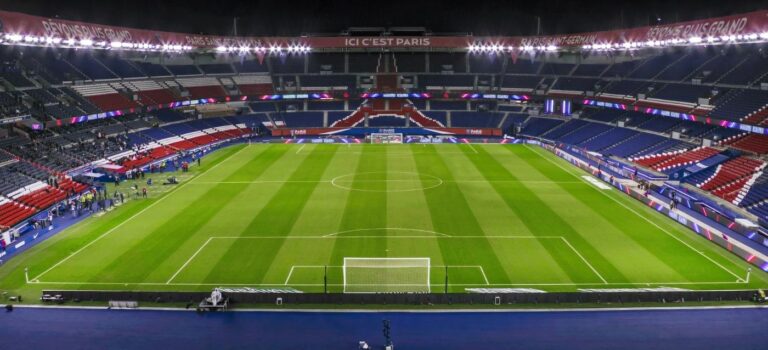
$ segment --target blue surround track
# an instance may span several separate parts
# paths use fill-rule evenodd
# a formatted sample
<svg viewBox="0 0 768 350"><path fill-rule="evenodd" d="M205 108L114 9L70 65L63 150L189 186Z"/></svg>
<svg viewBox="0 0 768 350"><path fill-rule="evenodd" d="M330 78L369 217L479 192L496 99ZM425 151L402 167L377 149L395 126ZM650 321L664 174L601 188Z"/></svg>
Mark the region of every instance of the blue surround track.
<svg viewBox="0 0 768 350"><path fill-rule="evenodd" d="M198 314L190 311L141 310L127 311L97 309L17 308L10 312L0 311L0 348L5 349L214 349L246 348L251 349L357 349L358 340L365 340L376 349L383 349L382 320L390 319L393 339L396 349L718 349L768 349L768 308L682 309L647 310L561 311L462 312L238 312Z"/></svg>

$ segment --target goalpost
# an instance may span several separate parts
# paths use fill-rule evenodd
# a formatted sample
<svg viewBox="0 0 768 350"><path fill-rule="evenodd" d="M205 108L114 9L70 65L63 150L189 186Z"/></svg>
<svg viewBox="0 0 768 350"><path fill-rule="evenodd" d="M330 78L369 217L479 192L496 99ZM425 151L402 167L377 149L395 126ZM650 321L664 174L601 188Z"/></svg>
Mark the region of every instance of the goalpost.
<svg viewBox="0 0 768 350"><path fill-rule="evenodd" d="M370 136L370 142L373 144L403 144L403 133L372 133Z"/></svg>
<svg viewBox="0 0 768 350"><path fill-rule="evenodd" d="M430 258L349 258L345 257L343 267L343 279L344 293L405 293L409 292L420 293L430 293Z"/></svg>

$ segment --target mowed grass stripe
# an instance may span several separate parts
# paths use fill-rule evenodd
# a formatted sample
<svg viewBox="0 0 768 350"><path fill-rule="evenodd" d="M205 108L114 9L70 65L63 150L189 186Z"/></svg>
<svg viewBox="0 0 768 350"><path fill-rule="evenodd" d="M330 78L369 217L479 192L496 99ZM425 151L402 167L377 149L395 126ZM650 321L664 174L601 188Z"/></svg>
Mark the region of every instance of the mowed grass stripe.
<svg viewBox="0 0 768 350"><path fill-rule="evenodd" d="M502 147L486 147L489 151L508 171L524 173L543 179L546 183L538 184L525 184L534 191L539 199L554 211L608 260L629 280L647 282L686 282L685 278L656 258L653 254L640 245L625 236L622 230L604 218L605 213L595 209L593 204L606 204L606 199L598 192L593 190L594 186L579 179L575 182L570 182L547 180L548 175L559 180L565 175L560 167L539 171L529 163L542 160L527 154L520 155L526 151L525 147L517 147L512 150ZM490 149L499 149L503 153L491 153ZM500 160L512 159L512 165ZM636 229L641 230L647 225L640 225Z"/></svg>
<svg viewBox="0 0 768 350"><path fill-rule="evenodd" d="M367 145L362 149L356 169L354 179L350 184L351 188L369 190L367 191L354 191L348 195L343 217L338 230L342 232L351 230L383 228L387 228L387 181L370 181L376 174L380 180L386 180L387 164L387 147L379 145ZM377 236L372 238L360 239L334 239L331 257L329 265L343 265L344 257L385 257L387 246L386 230L366 230L353 233L346 233L341 235L354 235ZM329 275L329 283L339 284L343 282L341 271L330 270ZM330 291L341 292L344 288L335 288Z"/></svg>
<svg viewBox="0 0 768 350"><path fill-rule="evenodd" d="M580 265L585 270L584 264L563 265L561 261L552 258L549 253L555 253L568 259L578 258L560 238L542 238L540 239L491 239L492 247L501 261L512 281L532 283L558 283L579 282L571 280L565 268L577 269ZM461 189L481 227L487 236L536 236L525 224L521 218L509 207L499 191L487 181L475 181L471 182L459 182L457 186ZM452 173L477 179L484 179L484 174L467 158L475 156L475 152L470 153L454 152L454 148L437 147L441 156L446 159L446 164ZM493 181L505 182L509 179L500 178ZM506 162L513 162L513 159L505 159ZM548 236L546 233L538 236Z"/></svg>
<svg viewBox="0 0 768 350"><path fill-rule="evenodd" d="M614 266L578 232L537 196L536 192L527 187L526 183L518 182L491 182L492 186L501 194L507 204L522 220L529 230L536 235L551 236L563 236L597 269L601 276L609 282L627 282L627 278ZM550 254L569 275L572 281L601 281L592 271L583 269L585 263L575 255L566 254L556 249L549 243L544 245ZM476 167L491 178L509 178L517 180L517 176L498 163L488 152L484 147L476 147L477 152L467 156Z"/></svg>
<svg viewBox="0 0 768 350"><path fill-rule="evenodd" d="M270 281L285 282L290 273L290 284L321 284L323 280L323 271L322 266L327 265L331 259L333 243L333 238L315 239L300 239L304 236L310 236L314 237L336 233L343 219L348 196L353 195L351 191L332 186L330 180L320 182L308 200L301 214L290 232L290 239L281 248L267 273L267 277ZM356 167L359 157L345 157L336 152L321 178L330 179L347 175ZM308 145L302 152L311 152L315 147L317 152L331 152L332 148L342 151L347 147L340 145L317 144L319 145ZM297 268L291 273L291 266L315 266L315 268ZM314 290L307 287L300 287L305 291ZM316 291L322 290L317 287Z"/></svg>
<svg viewBox="0 0 768 350"><path fill-rule="evenodd" d="M430 213L423 188L428 188L438 183L436 179L420 175L412 152L416 147L401 145L396 145L391 149L398 152L398 156L387 156L388 170L398 182L387 183L398 191L391 191L387 193L387 223L389 227L402 228L410 228L425 231L407 231L393 230L388 232L388 236L430 236L434 230ZM389 238L387 243L388 247L387 256L392 257L430 258L430 265L435 266L444 265L442 253L437 237L431 238L415 239ZM442 281L442 271L431 269L432 283Z"/></svg>
<svg viewBox="0 0 768 350"><path fill-rule="evenodd" d="M605 220L620 228L625 235L654 255L658 261L665 264L684 278L691 281L726 281L734 278L731 274L711 262L679 241L666 234L660 229L650 224L642 217L606 198L605 200L588 202L592 209L602 214ZM532 159L530 164L540 171L546 172L559 168L546 159L549 155L524 147L521 154L529 154L539 159ZM585 204L583 196L577 196L576 193L593 192L600 191L594 187L589 186L581 191L570 188L564 188ZM556 157L550 161L560 162L560 158ZM569 176L577 177L577 175L566 171ZM637 209L648 210L647 208Z"/></svg>
<svg viewBox="0 0 768 350"><path fill-rule="evenodd" d="M102 268L90 281L143 282L157 282L158 280L148 281L147 277L154 272L159 270L169 272L187 256L186 251L179 252L179 249L192 239L201 228L220 214L222 210L231 199L238 195L245 185L236 186L222 184L210 187L192 187L196 190L202 189L207 190L198 195L182 198L166 205L177 206L181 209L175 215L168 217L162 217L165 223L131 245L123 246L124 252ZM227 164L217 170L228 174L225 179L229 180L238 174L241 169L252 167L261 167L266 168L275 163L287 149L269 148L261 152L249 154L250 160L231 166ZM139 270L135 265L126 262L133 262L147 267ZM193 241L191 247L197 246L197 242Z"/></svg>
<svg viewBox="0 0 768 350"><path fill-rule="evenodd" d="M453 174L439 155L434 145L427 145L423 153L414 153L417 167L422 174L429 174L439 177L445 181L442 185L424 192L433 226L436 231L453 236L475 236L484 235L482 228L457 184L453 180ZM444 262L449 265L466 265L469 261L473 265L481 265L487 274L494 277L493 283L509 283L510 279L505 268L493 250L489 241L481 238L461 240L467 242L458 249L456 245L450 242L451 238L438 239Z"/></svg>
<svg viewBox="0 0 768 350"><path fill-rule="evenodd" d="M282 239L256 240L232 240L223 253L215 254L216 261L206 262L215 265L204 279L205 283L271 283L265 280L267 272L273 262L276 255L286 240ZM270 198L261 199L269 203L250 219L250 223L240 236L274 236L287 237L302 210L318 183L311 181L309 182L286 183L279 185L280 189ZM289 176L288 180L318 180L333 157L333 153L310 152L300 161L300 165ZM286 158L295 157L293 153L286 153ZM295 147L288 150L295 152ZM201 260L198 264L207 263Z"/></svg>
<svg viewBox="0 0 768 350"><path fill-rule="evenodd" d="M333 233L347 221L353 229L410 225L420 229L431 227L436 231L453 233L434 225L433 208L425 197L435 189L401 193L387 192L382 225L360 225L349 217L351 198L371 194L334 188L328 180L348 173L377 171L374 166L360 166L362 154L340 153L350 149L362 151L371 147L386 165L382 168L385 174L416 168L419 173L439 175L428 161L424 166L413 155L427 156L437 150L476 221L480 230L467 235L531 234L521 219L509 208L496 190L469 159L477 156L467 145L413 146L355 146L307 145L297 156L295 145L253 145L218 166L217 162L242 149L238 146L217 151L204 159L202 168L193 167L193 174L216 166L213 170L199 176L181 190L173 193L161 203L131 220L43 276L42 282L74 282L66 285L24 284L23 267L29 266L32 277L50 267L155 202L155 198L133 201L101 217L89 218L8 261L0 267L0 288L34 299L45 288L139 290L210 290L214 285L195 285L200 282L220 285L269 283L282 284L291 265L308 262L312 265L333 264L336 243L344 239L322 238L308 240L279 238L286 241L275 249L275 256L260 263L269 266L260 274L241 262L265 254L260 251L264 240L250 239L213 240L171 285L163 284L210 236L234 236L247 234L245 229L262 209L284 199L276 194L295 183L281 183L303 165L303 161L322 152L336 153L320 177L307 181L316 185L287 234L291 238L304 234L313 235ZM688 261L689 268L702 270L702 279L680 275L652 254L658 247L644 248L596 213L592 201L615 206L626 205L669 231L734 271L745 271L747 263L691 233L678 224L615 191L607 191L608 198L580 179L580 171L545 151L522 146L474 145L476 151L484 150L508 171L525 181L524 185L587 240L633 283L698 281L713 282L718 275L706 273L712 262ZM345 236L378 235L386 243L371 245L371 249L391 256L400 252L432 256L434 265L446 251L466 251L460 265L477 265L476 257L494 254L510 278L510 284L555 282L570 282L568 278L541 268L541 260L553 261L537 240L510 240L486 238L492 250L473 249L474 238L396 239L393 232L369 230L340 235ZM149 251L139 259L124 261L123 254L148 235L162 241L166 238L156 230L193 204L209 208L205 195L220 182L235 178L227 186L245 186L206 222L186 233L189 237L160 263L153 266L146 258L159 253ZM94 278L103 267L119 258L128 269L151 270L142 280L127 280L127 273L111 281ZM237 266L228 272L228 279L204 280L232 245L242 245L243 254L232 259ZM733 277L720 279L724 284L695 284L682 286L693 289L720 289L765 288L767 278L761 273L753 273L750 285L733 284ZM287 148L283 156L265 168L258 165L241 168L259 153ZM322 283L322 270L294 271L292 283ZM356 256L371 238L347 239L346 256ZM377 213L370 198L358 201L356 211L365 220ZM451 284L476 283L476 273L468 270L463 274L456 271L451 272ZM377 178L357 173L355 188L376 188ZM516 183L502 173L486 173L493 181ZM485 268L491 283L503 283L503 275ZM542 286L533 288L574 291L578 286ZM582 247L574 244L602 274L606 274L602 266L587 255ZM450 210L455 203L446 200L435 205L440 210ZM664 254L679 253L684 249L706 260L684 245ZM333 273L331 283L341 283L340 270ZM297 287L305 291L322 291L322 286ZM434 291L442 291L442 281L433 279ZM538 162L555 168L536 169L531 162ZM547 280L526 280L536 274ZM274 183L250 183L255 180L278 181ZM456 285L451 291L462 292L465 287ZM552 240L552 250L564 246ZM564 191L556 182L578 192ZM326 148L313 154L309 151L321 146ZM421 176L422 187L427 184L429 178ZM388 182L395 186L403 186L406 182ZM563 164L563 168L551 163L549 159ZM576 201L575 193L582 197L583 202ZM512 193L519 200L526 195ZM672 276L674 280L653 279ZM433 253L436 243L441 252ZM494 220L496 214L506 217ZM156 174L157 180L167 176ZM653 225L643 220L643 226Z"/></svg>
<svg viewBox="0 0 768 350"><path fill-rule="evenodd" d="M146 207L146 203L139 201L131 201L124 205L118 210L113 211L100 218L82 221L64 231L49 238L23 253L3 263L0 272L1 289L14 289L25 285L24 267L28 267L31 278L44 271L114 227L116 223L123 222L132 217ZM50 271L46 276L52 275L57 272L59 268ZM66 270L66 266L60 269Z"/></svg>
<svg viewBox="0 0 768 350"><path fill-rule="evenodd" d="M687 278L661 261L646 247L626 235L622 212L615 212L619 206L601 195L603 191L584 181L580 183L552 183L549 187L539 189L538 193L540 199L554 208L559 208L558 213L565 220L597 249L618 269L630 280L649 282L686 282ZM551 172L557 172L559 177L565 168L556 167L551 169L552 164L531 153L524 146L513 152L506 152L506 156L524 162L525 166L521 170L527 173L537 174L542 178L547 178ZM635 222L630 227L633 231L647 234L647 229L650 225L646 222ZM531 163L546 163L550 166L539 170ZM607 219L610 214L619 220L612 222ZM569 210L565 208L580 208L577 210Z"/></svg>
<svg viewBox="0 0 768 350"><path fill-rule="evenodd" d="M151 235L152 231L168 223L165 217L175 215L184 210L184 205L173 205L178 202L186 204L185 199L189 196L199 195L205 192L190 186L186 186L183 191L178 191L156 198L137 200L128 203L127 207L138 206L137 212L123 220L113 220L113 213L107 214L100 218L88 218L85 222L92 220L99 221L104 220L111 223L92 240L85 242L86 249L69 251L69 255L79 250L77 255L66 257L66 261L52 269L41 278L42 280L65 281L75 281L82 282L97 277L99 272L110 264L117 261L127 251L135 245L140 244L142 239ZM209 170L219 166L221 161L234 159L242 156L243 147L235 147L215 152L210 158L211 162L207 162L200 168L195 167L198 174L205 174ZM161 200L165 201L160 205L155 206L150 210L144 210ZM79 228L82 223L74 226L71 230ZM149 177L157 177L157 174L148 174Z"/></svg>
<svg viewBox="0 0 768 350"><path fill-rule="evenodd" d="M215 265L209 262L219 259L211 256L224 252L231 245L239 242L235 240L210 240L209 244L205 244L211 237L228 236L237 236L246 230L251 218L268 204L268 200L257 200L263 198L271 198L279 190L279 186L267 183L254 183L244 182L245 186L220 209L218 214L198 229L190 239L175 253L176 259L169 259L170 266L161 266L153 274L175 283L201 282ZM261 171L253 174L259 178L264 178L271 172L275 170L285 173L289 173L297 168L300 163L287 161L291 156L290 148L284 152L280 152L279 159L268 160L272 165L261 164L257 165ZM206 187L214 184L205 184ZM173 276L172 280L167 276Z"/></svg>

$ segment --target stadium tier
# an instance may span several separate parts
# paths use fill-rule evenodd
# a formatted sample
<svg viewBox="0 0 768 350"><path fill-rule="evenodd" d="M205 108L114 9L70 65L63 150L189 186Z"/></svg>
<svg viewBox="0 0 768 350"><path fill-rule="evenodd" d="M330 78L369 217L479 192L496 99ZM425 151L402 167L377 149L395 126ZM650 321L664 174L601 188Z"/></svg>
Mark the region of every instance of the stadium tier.
<svg viewBox="0 0 768 350"><path fill-rule="evenodd" d="M645 28L534 36L484 36L433 33L417 27L352 27L338 35L316 34L253 37L239 32L279 22L234 23L234 37L127 28L0 12L0 261L0 302L80 305L115 308L182 308L203 312L264 305L278 309L319 305L430 309L444 304L507 308L514 304L683 306L768 301L768 193L768 11L683 23L667 23L666 17ZM739 344L752 337L733 331L733 348L761 348ZM723 325L695 328L697 338ZM126 328L125 337L156 336ZM393 347L360 341L358 349ZM207 28L204 12L194 24ZM384 322L384 336L389 338L389 321Z"/></svg>
<svg viewBox="0 0 768 350"><path fill-rule="evenodd" d="M558 58L545 56L533 61L526 59L509 60L505 56L492 59L479 54L464 56L455 54L431 53L415 55L355 54L351 53L290 56L284 60L269 58L269 63L220 57L204 62L180 58L154 62L143 56L133 56L129 53L98 52L84 55L65 49L58 55L31 47L13 49L4 55L8 61L4 80L11 88L2 106L15 115L24 114L39 102L43 107L32 108L32 115L45 115L57 119L95 113L161 105L187 100L270 94L276 92L325 92L344 91L354 94L376 87L370 75L393 72L401 75L395 88L437 92L487 90L579 99L590 96L603 101L621 101L630 107L658 109L695 115L696 120L708 117L760 125L767 120L768 94L760 90L760 84L768 72L762 67L761 44L742 44L737 52L732 50L675 48L673 52L648 50L619 61L611 60L599 55L580 58L578 63L558 62ZM73 93L47 93L36 86L50 86L56 91L64 82L75 83ZM737 54L744 59L728 59Z"/></svg>

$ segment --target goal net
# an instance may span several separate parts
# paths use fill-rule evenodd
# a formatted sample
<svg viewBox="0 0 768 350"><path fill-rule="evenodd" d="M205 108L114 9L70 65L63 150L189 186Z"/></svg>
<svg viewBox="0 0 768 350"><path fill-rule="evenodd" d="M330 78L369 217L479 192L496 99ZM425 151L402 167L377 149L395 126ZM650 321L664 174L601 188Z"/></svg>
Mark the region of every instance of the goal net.
<svg viewBox="0 0 768 350"><path fill-rule="evenodd" d="M403 144L403 133L372 133L370 136L370 142L374 144Z"/></svg>
<svg viewBox="0 0 768 350"><path fill-rule="evenodd" d="M404 293L408 292L425 293L430 292L430 258L344 258L343 273L343 279L344 293Z"/></svg>

